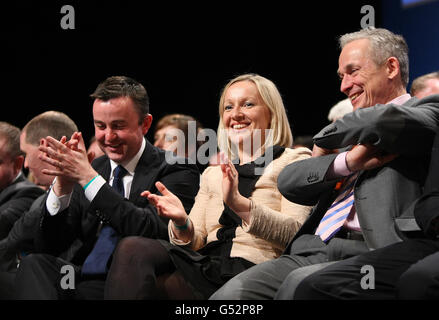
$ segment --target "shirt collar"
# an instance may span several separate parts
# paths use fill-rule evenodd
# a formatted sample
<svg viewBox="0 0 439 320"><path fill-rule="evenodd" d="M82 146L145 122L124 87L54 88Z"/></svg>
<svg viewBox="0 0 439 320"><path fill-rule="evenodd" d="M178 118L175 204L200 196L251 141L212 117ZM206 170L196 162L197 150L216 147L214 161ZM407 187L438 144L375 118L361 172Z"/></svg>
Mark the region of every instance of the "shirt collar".
<svg viewBox="0 0 439 320"><path fill-rule="evenodd" d="M388 104L402 105L403 104L408 101L411 97L411 95L407 93L406 93L394 99L387 103Z"/></svg>
<svg viewBox="0 0 439 320"><path fill-rule="evenodd" d="M125 163L120 163L128 172L129 174L133 176L134 174L135 169L145 149L146 145L145 138L144 139L143 137L141 146L138 152L132 159ZM111 171L111 177L113 176L114 170L119 164L114 161L110 159Z"/></svg>
<svg viewBox="0 0 439 320"><path fill-rule="evenodd" d="M19 180L19 176L20 178L23 174L21 170L19 172L13 181L14 183L18 178Z"/></svg>

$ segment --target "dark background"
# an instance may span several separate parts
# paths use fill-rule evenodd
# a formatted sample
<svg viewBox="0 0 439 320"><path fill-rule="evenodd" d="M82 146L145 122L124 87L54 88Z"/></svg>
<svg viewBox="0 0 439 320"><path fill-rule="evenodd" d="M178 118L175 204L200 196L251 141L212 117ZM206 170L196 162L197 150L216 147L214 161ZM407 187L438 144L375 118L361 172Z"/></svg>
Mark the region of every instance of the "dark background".
<svg viewBox="0 0 439 320"><path fill-rule="evenodd" d="M409 36L420 56L416 61L422 61L422 67L415 68L411 57L411 76L439 69L438 56L430 47L438 48L439 33L436 22L439 16L438 2L434 1L407 8L402 8L399 0L370 1L227 1L185 1L72 1L45 3L41 1L23 1L2 10L3 26L0 31L2 42L1 75L2 119L21 127L34 116L46 110L58 110L67 113L78 125L87 140L93 135L92 101L89 97L99 82L112 75L127 75L143 83L150 96L151 112L155 120L168 113L178 112L193 115L206 127L216 129L218 121L218 102L221 88L232 78L242 73L253 72L271 79L278 87L284 99L294 135L315 134L328 123L327 116L329 109L345 96L339 91L339 81L336 74L339 53L337 39L340 34L360 30L361 8L365 3L375 8L375 25ZM63 30L60 25L62 16L61 7L66 4L72 5L75 10L75 30ZM427 11L429 28L417 22L422 20ZM146 137L152 140L152 129Z"/></svg>

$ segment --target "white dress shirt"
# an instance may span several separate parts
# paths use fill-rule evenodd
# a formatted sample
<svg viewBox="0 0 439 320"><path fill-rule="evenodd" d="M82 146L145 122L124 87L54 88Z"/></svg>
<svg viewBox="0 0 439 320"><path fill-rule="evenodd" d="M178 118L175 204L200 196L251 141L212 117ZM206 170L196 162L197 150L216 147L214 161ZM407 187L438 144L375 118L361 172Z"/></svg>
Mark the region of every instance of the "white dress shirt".
<svg viewBox="0 0 439 320"><path fill-rule="evenodd" d="M132 159L125 163L120 164L126 169L128 173L123 177L123 182L125 194L125 198L129 198L132 183L135 169L140 158L143 153L146 146L145 139L143 139L142 144L138 152ZM58 197L54 192L51 186L48 197L46 201L46 205L47 209L52 216L65 209L69 206L72 193L68 194ZM88 185L85 190L85 195L87 199L91 202L103 185L107 182L103 177L99 175L92 181ZM111 172L108 183L112 185L114 177L114 170L119 164L110 159Z"/></svg>
<svg viewBox="0 0 439 320"><path fill-rule="evenodd" d="M334 161L332 165L329 169L326 177L331 177L332 180L336 177L345 177L353 173L348 169L346 162L346 158L347 152L343 152L338 154ZM352 206L351 211L344 224L346 228L357 231L361 231L361 229L356 212L355 206ZM401 105L408 101L412 97L407 93L396 98L385 104L392 104Z"/></svg>

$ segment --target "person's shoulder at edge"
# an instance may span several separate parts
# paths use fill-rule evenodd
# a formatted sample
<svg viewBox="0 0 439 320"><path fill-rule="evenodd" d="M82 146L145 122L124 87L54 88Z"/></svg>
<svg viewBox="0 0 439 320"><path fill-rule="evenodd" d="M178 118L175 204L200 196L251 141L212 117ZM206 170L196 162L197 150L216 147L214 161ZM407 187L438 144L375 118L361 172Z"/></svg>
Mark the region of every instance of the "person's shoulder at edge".
<svg viewBox="0 0 439 320"><path fill-rule="evenodd" d="M309 149L305 147L299 147L297 148L285 148L284 152L279 158L279 160L288 162L289 163L293 162L307 159L311 157L313 152Z"/></svg>

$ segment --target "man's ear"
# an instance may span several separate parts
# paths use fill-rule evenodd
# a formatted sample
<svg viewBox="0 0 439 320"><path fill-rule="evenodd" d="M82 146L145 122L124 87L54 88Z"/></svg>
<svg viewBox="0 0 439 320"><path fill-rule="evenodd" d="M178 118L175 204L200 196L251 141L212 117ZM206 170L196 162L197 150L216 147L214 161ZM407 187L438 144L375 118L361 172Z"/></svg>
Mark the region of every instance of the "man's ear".
<svg viewBox="0 0 439 320"><path fill-rule="evenodd" d="M25 158L23 158L25 157L21 155L17 157L16 157L13 162L14 168L14 174L16 175L22 170Z"/></svg>
<svg viewBox="0 0 439 320"><path fill-rule="evenodd" d="M389 79L393 80L396 76L400 75L400 65L398 60L394 57L389 57L386 62L386 70L388 74L388 79Z"/></svg>
<svg viewBox="0 0 439 320"><path fill-rule="evenodd" d="M142 131L143 135L147 135L146 134L150 128L153 120L153 118L151 114L147 114L144 118L142 124Z"/></svg>
<svg viewBox="0 0 439 320"><path fill-rule="evenodd" d="M48 146L47 141L45 138L41 138L39 142L39 146L46 146L46 147Z"/></svg>

